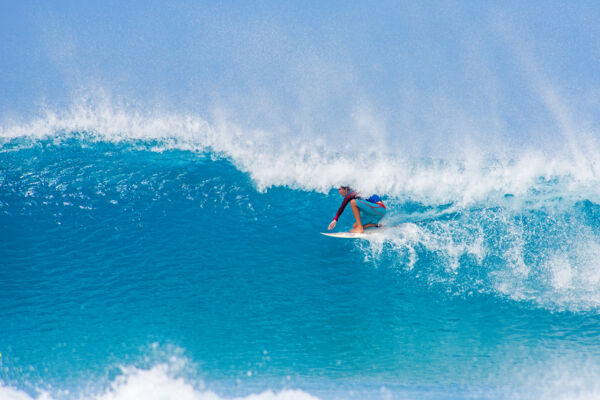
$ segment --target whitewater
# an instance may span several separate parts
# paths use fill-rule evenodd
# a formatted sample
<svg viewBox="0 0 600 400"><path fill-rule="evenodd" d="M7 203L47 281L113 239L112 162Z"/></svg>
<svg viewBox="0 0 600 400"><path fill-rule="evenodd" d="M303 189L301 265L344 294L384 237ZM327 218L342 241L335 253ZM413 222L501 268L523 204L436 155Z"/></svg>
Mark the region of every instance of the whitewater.
<svg viewBox="0 0 600 400"><path fill-rule="evenodd" d="M485 146L467 141L446 146L446 152L415 152L382 134L347 131L345 142L326 135L249 128L218 111L209 115L139 111L113 104L81 102L62 110L47 110L30 120L6 122L0 128L0 283L0 397L4 399L183 399L512 398L597 398L600 394L600 347L596 339L600 323L600 206L598 146L592 134L560 152L541 146ZM349 184L365 193L380 193L389 209L384 223L397 227L371 240L351 241L322 237L341 200L334 187ZM337 229L349 229L353 218L346 210Z"/></svg>

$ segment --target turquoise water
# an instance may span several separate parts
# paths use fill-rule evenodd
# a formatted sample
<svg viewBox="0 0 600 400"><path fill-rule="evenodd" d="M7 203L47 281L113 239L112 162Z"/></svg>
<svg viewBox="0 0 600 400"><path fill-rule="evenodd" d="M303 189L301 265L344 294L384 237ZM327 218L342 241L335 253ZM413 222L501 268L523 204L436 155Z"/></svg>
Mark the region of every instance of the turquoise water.
<svg viewBox="0 0 600 400"><path fill-rule="evenodd" d="M46 2L0 1L0 400L87 400L578 399L600 399L600 98L598 45L600 8L596 2L418 2L144 1L79 2L55 0ZM365 195L380 194L387 205L386 230L361 241L323 237L342 200L335 187L350 185ZM334 231L350 230L354 219L346 209Z"/></svg>
<svg viewBox="0 0 600 400"><path fill-rule="evenodd" d="M595 398L600 392L599 295L600 207L593 192L573 190L587 182L568 175L528 179L522 191L507 192L503 183L490 183L496 172L511 173L513 166L507 162L478 170L494 188L481 189L463 176L473 169L424 160L414 162L424 170L455 169L463 178L437 185L439 191L389 187L383 195L390 213L384 222L397 227L369 241L339 240L322 236L342 199L325 181L310 189L292 157L287 171L276 159L270 171L220 150L213 140L210 147L160 139L119 139L87 133L59 132L50 136L5 138L0 147L0 363L0 397L10 399L238 398L405 398L459 399L468 398ZM337 228L348 229L353 219L346 210ZM282 183L294 173L298 179ZM363 186L386 184L370 181Z"/></svg>

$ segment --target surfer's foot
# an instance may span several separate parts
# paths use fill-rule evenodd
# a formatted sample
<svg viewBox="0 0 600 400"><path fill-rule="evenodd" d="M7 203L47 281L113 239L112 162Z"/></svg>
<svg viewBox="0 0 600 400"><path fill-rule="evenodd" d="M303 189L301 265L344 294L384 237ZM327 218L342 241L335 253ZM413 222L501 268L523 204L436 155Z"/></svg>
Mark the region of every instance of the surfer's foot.
<svg viewBox="0 0 600 400"><path fill-rule="evenodd" d="M377 228L381 226L378 224L368 223L370 224L363 225L364 230L365 229L372 228Z"/></svg>
<svg viewBox="0 0 600 400"><path fill-rule="evenodd" d="M352 233L364 233L364 229L361 227L357 227L352 229L349 231Z"/></svg>

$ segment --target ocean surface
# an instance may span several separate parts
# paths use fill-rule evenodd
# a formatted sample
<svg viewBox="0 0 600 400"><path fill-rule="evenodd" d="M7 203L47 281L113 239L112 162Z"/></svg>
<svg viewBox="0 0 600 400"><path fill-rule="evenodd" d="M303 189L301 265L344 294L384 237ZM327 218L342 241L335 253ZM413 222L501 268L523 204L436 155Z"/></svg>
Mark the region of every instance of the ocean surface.
<svg viewBox="0 0 600 400"><path fill-rule="evenodd" d="M77 110L66 116L49 115L29 123L3 127L0 136L0 399L9 399L391 399L594 399L600 397L600 194L593 146L557 159L535 151L492 156L465 152L449 157L414 157L391 148L361 153L303 137L296 141L211 125L199 119L168 116L151 119L95 110ZM393 228L369 240L342 240L322 236L342 200L334 187L343 183L382 196L389 210L384 223ZM353 220L347 209L335 230L349 230Z"/></svg>

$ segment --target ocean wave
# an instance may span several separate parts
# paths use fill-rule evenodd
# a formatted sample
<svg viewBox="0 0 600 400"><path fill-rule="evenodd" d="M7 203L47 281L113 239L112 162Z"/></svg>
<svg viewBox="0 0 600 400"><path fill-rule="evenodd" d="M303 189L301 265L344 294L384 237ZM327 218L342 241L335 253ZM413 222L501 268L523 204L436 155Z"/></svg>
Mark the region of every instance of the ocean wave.
<svg viewBox="0 0 600 400"><path fill-rule="evenodd" d="M4 165L12 166L0 173L1 204L2 222L18 224L36 222L28 239L41 238L37 256L60 263L70 255L61 256L44 245L56 230L43 228L64 224L61 239L69 249L96 254L99 247L114 248L113 236L117 229L134 229L136 236L145 229L143 225L163 214L155 230L171 240L161 244L163 252L151 246L139 249L128 247L125 251L141 256L135 263L145 268L142 258L153 259L188 248L198 252L203 263L207 255L198 246L199 233L181 235L181 222L204 212L206 218L199 223L218 221L224 226L217 236L222 240L239 241L240 230L248 237L246 250L238 254L253 254L260 248L260 265L273 264L277 274L282 268L272 260L293 260L308 248L323 249L327 245L316 229L315 216L326 217L301 210L320 211L332 203L332 215L341 198L289 190L273 190L258 194L246 178L227 161L191 156L187 152L159 153L148 152L156 143L142 142L140 151L130 143L120 146L92 141L88 135L69 134L48 139L35 139L30 149L5 154ZM435 206L407 201L399 197L388 200L390 214L385 224L398 226L370 241L332 242L331 246L347 246L318 253L308 264L350 259L346 252L354 247L369 262L401 274L404 293L421 294L419 284L427 285L427 297L446 300L446 295L486 301L496 305L506 302L521 315L539 311L596 312L600 307L600 277L597 266L600 250L599 206L593 202L553 197L537 191L520 201L510 196L483 205L439 204ZM102 399L152 398L154 394L169 398L212 399L245 399L330 398L321 394L341 390L332 398L351 398L338 386L328 380L317 390L299 385L293 390L281 389L280 381L233 394L205 388L198 377L174 374L169 363L158 362L142 368L138 365L123 367L120 375L100 390L65 396L69 398ZM500 378L490 381L501 388L451 388L453 398L592 398L599 393L595 384L598 373L593 362L568 364L568 360L578 360L577 355L567 354L564 360L545 359L522 372L510 370L519 352L508 348L509 360L500 360ZM4 384L0 389L0 399L61 399L60 390L47 389L33 393ZM444 388L399 387L384 393L379 397L440 398ZM544 362L550 365L566 365L564 370L559 367L548 375L535 373L544 369ZM587 326L583 315L580 336L593 335L594 324ZM581 369L582 364L590 373L580 380L571 372ZM175 220L162 212L176 209L184 212ZM373 398L378 389L369 388L368 396L354 398ZM340 227L350 221L347 210L340 222ZM10 311L24 314L26 310L13 307ZM86 230L75 230L83 220ZM110 265L110 257L102 260L101 265ZM24 261L32 255L23 249ZM399 289L394 285L388 290L394 294ZM147 213L149 207L155 207L156 214ZM553 191L555 182L546 182ZM323 231L329 219L322 221ZM282 228L268 230L277 224Z"/></svg>
<svg viewBox="0 0 600 400"><path fill-rule="evenodd" d="M386 201L390 212L384 223L398 228L369 241L355 243L368 259L379 265L394 265L420 282L456 295L483 293L547 309L580 312L594 311L600 308L600 278L597 261L600 256L600 212L596 203L579 197L591 197L588 192L572 192L555 180L542 180L524 196L487 195L489 200L465 204L467 197L450 196L448 187L440 185L437 193L418 203L416 190L410 195L388 195ZM213 158L154 153L148 151L167 147L166 140L131 142L127 139L123 145L105 144L106 137L85 133L67 133L20 144L17 139L4 143L3 150L19 149L21 145L41 146L41 151L52 147L55 152L44 151L46 159L35 149L27 154L28 162L22 162L19 154L6 154L7 167L0 177L6 195L5 200L17 209L0 202L0 209L9 212L40 212L39 204L50 205L57 215L75 215L74 208L83 213L94 213L109 207L122 207L138 224L143 213L157 200L174 201L184 199L197 207L209 207L215 215L239 213L238 220L265 218L272 221L291 220L288 204L297 201L310 209L321 209L326 203L324 196L315 197L305 192L288 192L282 197L275 191L269 202L279 206L270 207L241 174L214 152L208 152ZM159 160L177 165L182 162L186 167L165 170L155 163ZM294 217L294 224L303 225L314 223L300 213ZM250 174L256 186L261 167L252 165ZM191 166L202 162L203 175L199 177ZM271 171L274 175L290 173L282 166ZM339 197L331 202L331 217L339 203ZM114 222L115 227L126 223L117 218ZM293 182L281 182L282 186L295 186ZM324 219L321 224L324 230L330 219ZM446 204L440 202L446 197L454 199Z"/></svg>

